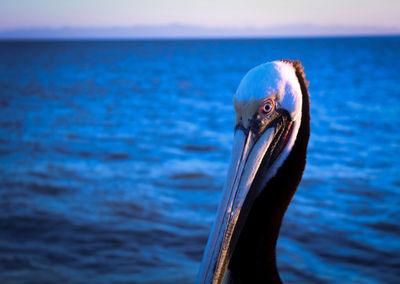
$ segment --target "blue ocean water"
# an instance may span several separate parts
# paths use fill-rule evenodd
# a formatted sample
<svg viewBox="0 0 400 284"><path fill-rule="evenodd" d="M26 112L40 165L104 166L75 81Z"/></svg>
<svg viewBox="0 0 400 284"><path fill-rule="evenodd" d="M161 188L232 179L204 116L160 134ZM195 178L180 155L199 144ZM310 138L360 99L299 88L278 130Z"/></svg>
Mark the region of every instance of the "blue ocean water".
<svg viewBox="0 0 400 284"><path fill-rule="evenodd" d="M400 117L400 37L379 37L375 38L332 38L310 39L132 41L62 41L0 42L0 283L194 283L204 247L215 215L226 173L233 135L234 111L231 98L241 79L250 68L267 61L285 58L301 60L310 84L312 122L307 165L302 182L285 216L278 245L278 264L282 279L288 283L400 283L400 277Z"/></svg>

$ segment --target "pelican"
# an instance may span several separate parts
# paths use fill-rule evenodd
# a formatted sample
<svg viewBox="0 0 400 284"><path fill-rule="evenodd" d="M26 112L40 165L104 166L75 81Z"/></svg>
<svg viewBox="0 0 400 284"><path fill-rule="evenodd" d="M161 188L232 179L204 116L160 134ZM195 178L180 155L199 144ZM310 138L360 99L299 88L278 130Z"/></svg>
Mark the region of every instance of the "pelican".
<svg viewBox="0 0 400 284"><path fill-rule="evenodd" d="M234 139L229 169L217 215L206 246L196 283L267 283L282 283L276 264L276 245L283 216L300 182L305 167L310 128L309 99L308 86L300 61L280 60L260 65L250 70L241 81L234 97L235 115Z"/></svg>

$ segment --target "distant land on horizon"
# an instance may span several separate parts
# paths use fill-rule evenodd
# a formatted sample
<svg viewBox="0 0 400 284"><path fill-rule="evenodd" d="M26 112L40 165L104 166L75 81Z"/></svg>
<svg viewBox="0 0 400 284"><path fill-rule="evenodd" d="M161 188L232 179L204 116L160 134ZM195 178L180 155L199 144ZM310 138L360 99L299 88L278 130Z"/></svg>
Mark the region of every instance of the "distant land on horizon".
<svg viewBox="0 0 400 284"><path fill-rule="evenodd" d="M263 28L213 28L189 25L177 24L155 26L145 25L125 27L74 27L52 28L27 28L4 30L0 31L0 39L157 39L212 38L247 38L280 37L302 37L337 36L369 36L400 35L400 28L348 26L320 26L309 24L274 26Z"/></svg>

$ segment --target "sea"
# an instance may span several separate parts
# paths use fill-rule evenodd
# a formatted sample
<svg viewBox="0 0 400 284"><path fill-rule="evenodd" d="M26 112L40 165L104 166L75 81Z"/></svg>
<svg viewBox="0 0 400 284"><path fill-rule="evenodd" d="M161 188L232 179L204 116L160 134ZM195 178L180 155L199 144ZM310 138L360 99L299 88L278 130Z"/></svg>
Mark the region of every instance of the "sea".
<svg viewBox="0 0 400 284"><path fill-rule="evenodd" d="M249 69L262 63L279 59L297 59L301 61L310 84L311 132L306 169L302 180L285 216L277 247L278 268L284 283L400 283L400 36L386 37L298 38L284 39L136 40L0 41L0 283L194 283L208 236L215 216L227 170L233 137L234 118L233 95L241 79Z"/></svg>

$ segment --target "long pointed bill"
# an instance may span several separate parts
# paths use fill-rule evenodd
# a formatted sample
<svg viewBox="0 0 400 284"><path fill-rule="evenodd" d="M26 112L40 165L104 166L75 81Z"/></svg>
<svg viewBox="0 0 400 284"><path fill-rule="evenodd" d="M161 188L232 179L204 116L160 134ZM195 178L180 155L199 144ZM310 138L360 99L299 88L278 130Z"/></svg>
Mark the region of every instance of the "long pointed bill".
<svg viewBox="0 0 400 284"><path fill-rule="evenodd" d="M278 153L282 145L278 136L286 138L291 125L286 125L285 131L281 131L280 127L273 127L266 129L261 135L256 135L250 131L246 135L243 130L237 129L235 134L231 160L226 182L224 187L222 200L218 209L217 217L210 235L208 241L197 280L197 283L221 283L224 277L232 254L235 247L245 220L249 212L249 208L264 186L257 182L257 186L254 186L257 173L262 166L268 169Z"/></svg>

